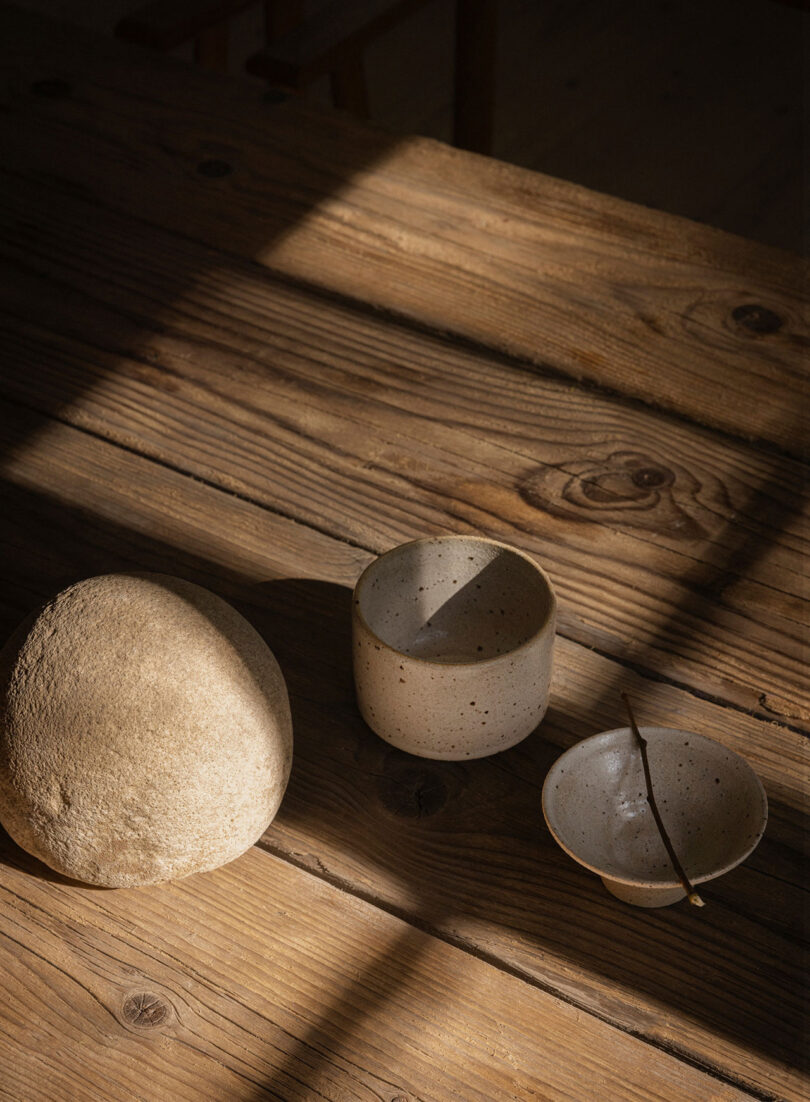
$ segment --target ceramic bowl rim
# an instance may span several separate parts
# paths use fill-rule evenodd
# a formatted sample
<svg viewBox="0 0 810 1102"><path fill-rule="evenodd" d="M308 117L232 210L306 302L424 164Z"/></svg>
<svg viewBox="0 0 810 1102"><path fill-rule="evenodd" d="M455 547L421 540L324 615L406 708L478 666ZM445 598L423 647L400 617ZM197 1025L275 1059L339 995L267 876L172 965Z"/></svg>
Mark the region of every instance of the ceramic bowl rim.
<svg viewBox="0 0 810 1102"><path fill-rule="evenodd" d="M561 754L550 767L543 784L541 803L545 822L556 843L576 862L604 879L631 886L665 890L681 887L681 882L675 874L668 880L653 880L613 874L585 860L562 840L550 820L547 808L546 792L561 763L575 750L586 744L608 743L618 735L632 735L631 727L627 726L601 732L580 740ZM655 731L678 735L685 734L698 740L718 746L742 762L753 779L760 798L761 825L751 845L740 855L711 871L691 878L693 884L705 883L727 873L747 859L761 841L768 822L768 805L767 796L761 779L745 757L718 740L698 732L656 725L646 725L639 728L642 736L646 737L645 732Z"/></svg>
<svg viewBox="0 0 810 1102"><path fill-rule="evenodd" d="M466 668L478 669L502 662L535 644L548 630L549 625L554 625L557 604L555 591L547 572L529 555L516 547L488 537L459 534L423 537L398 544L376 557L365 567L355 583L352 595L352 614L374 640L386 650L407 661L438 669ZM456 541L491 545L526 560L542 579L550 598L545 616L530 637L518 645L500 654L486 658L451 662L411 655L392 646L388 643L371 627L360 608L360 596L361 588L372 570L382 559L420 545L452 542Z"/></svg>

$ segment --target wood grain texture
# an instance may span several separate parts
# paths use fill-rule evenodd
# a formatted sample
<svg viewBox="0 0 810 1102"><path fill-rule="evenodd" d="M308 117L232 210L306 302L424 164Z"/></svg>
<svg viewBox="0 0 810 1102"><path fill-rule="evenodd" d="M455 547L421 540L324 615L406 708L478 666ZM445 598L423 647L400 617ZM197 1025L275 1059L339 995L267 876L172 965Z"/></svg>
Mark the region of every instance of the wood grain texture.
<svg viewBox="0 0 810 1102"><path fill-rule="evenodd" d="M209 587L234 603L260 630L278 657L292 694L297 755L290 790L263 843L281 858L567 999L582 1011L620 1026L659 1049L706 1067L759 1097L802 1098L802 945L806 930L806 902L800 850L805 840L807 742L801 736L644 677L569 641L558 640L550 713L537 734L504 755L469 763L430 763L396 752L364 726L354 704L349 657L349 589L370 555L63 424L2 404L0 446L5 454L2 504L4 562L0 614L3 632L54 590L88 574L136 567L176 573ZM684 905L653 914L622 906L604 893L595 877L572 863L556 846L542 823L539 789L558 750L597 730L625 724L620 690L631 692L640 719L703 731L745 755L765 782L772 811L766 838L744 866L704 889L710 905L699 915Z"/></svg>
<svg viewBox="0 0 810 1102"><path fill-rule="evenodd" d="M154 58L146 67L140 54L65 31L55 39L38 19L5 9L2 22L8 108L0 125L8 162L20 170L56 176L93 199L192 235L279 271L482 343L535 366L595 382L741 436L763 439L795 454L807 448L794 416L805 392L808 333L804 303L807 266L794 257L546 177L418 139L396 140L299 104L270 108L255 92ZM213 177L200 169L213 160L222 171Z"/></svg>
<svg viewBox="0 0 810 1102"><path fill-rule="evenodd" d="M0 382L2 392L375 552L427 532L476 531L523 544L548 567L561 598L561 628L566 636L756 714L807 729L810 714L805 689L801 626L806 615L804 559L808 544L804 464L726 441L673 418L551 378L530 375L511 364L280 283L257 268L155 229L139 225L29 180L9 187L0 219L6 369Z"/></svg>
<svg viewBox="0 0 810 1102"><path fill-rule="evenodd" d="M217 872L146 890L100 891L52 878L5 837L0 844L0 957L9 992L0 1012L0 1051L7 1072L0 1096L29 1102L98 1099L126 1102L304 1100L518 1102L533 1098L578 1099L605 1091L630 1099L743 1099L742 1093L661 1053L651 1067L645 1044L370 906L255 848Z"/></svg>

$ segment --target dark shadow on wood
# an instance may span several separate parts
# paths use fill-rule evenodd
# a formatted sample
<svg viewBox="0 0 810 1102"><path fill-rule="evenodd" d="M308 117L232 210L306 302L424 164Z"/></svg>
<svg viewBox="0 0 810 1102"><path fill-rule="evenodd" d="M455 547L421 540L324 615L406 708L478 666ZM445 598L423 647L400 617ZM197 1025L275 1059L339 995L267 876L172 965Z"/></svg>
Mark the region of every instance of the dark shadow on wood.
<svg viewBox="0 0 810 1102"><path fill-rule="evenodd" d="M331 1063L341 1063L341 1055L347 1044L364 1029L369 1021L378 1015L385 1015L387 1007L398 1002L409 986L413 992L412 978L418 973L428 936L412 926L403 925L395 943L387 948L385 956L370 956L349 985L330 999L328 1011L320 1011L318 1020L302 1031L270 1080L251 1097L260 1102L269 1096L283 1098L290 1079L299 1084L303 1081L313 1100L335 1097L320 1090L323 1073ZM383 1093L378 1097L406 1102L427 1102L427 1096L420 1096L390 1078L385 1068L382 1073L366 1072ZM328 1077L323 1085L326 1092L330 1090ZM432 1084L424 1084L429 1091Z"/></svg>
<svg viewBox="0 0 810 1102"><path fill-rule="evenodd" d="M16 372L26 373L32 333L46 331L60 343L67 338L80 362L90 344L104 348L106 340L129 343L129 355L146 369L154 362L147 334L160 331L164 306L180 300L207 274L241 257L264 257L332 194L336 195L357 175L388 155L398 138L377 129L349 139L327 110L310 110L307 116L320 157L295 142L304 126L295 114L300 105L192 67L70 27L47 36L37 33L43 19L14 10L3 14L12 41L20 41L13 68L0 89L0 135L6 143L0 173L0 290L5 362L0 377L2 394L26 402L25 386L15 387ZM162 264L162 285L135 310L122 284L118 317L92 318L94 271L105 253ZM116 355L94 369L71 372L71 355L54 350L55 359L41 358L38 369L56 385L43 391L43 407L55 416L117 369ZM71 288L52 263L63 247L74 250L78 268L88 259L90 265ZM273 280L272 262L264 268L248 258L236 264ZM155 191L157 170L163 191L153 212L139 200ZM42 286L47 285L53 313L36 314ZM254 199L266 191L277 196L272 211ZM218 90L220 116L208 118ZM103 135L110 125L118 136L113 144ZM132 76L128 85L121 80L121 68ZM120 143L120 158L109 150Z"/></svg>

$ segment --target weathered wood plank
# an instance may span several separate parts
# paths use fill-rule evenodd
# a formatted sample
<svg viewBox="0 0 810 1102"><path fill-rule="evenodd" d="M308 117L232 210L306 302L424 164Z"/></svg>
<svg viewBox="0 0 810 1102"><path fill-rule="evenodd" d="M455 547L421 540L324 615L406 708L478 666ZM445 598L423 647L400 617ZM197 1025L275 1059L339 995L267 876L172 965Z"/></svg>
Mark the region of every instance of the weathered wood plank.
<svg viewBox="0 0 810 1102"><path fill-rule="evenodd" d="M532 364L607 386L748 438L761 438L793 453L807 449L794 417L806 392L808 333L802 289L808 272L801 259L546 177L419 139L397 140L300 104L270 108L255 91L157 59L62 28L56 35L38 18L3 9L0 54L9 99L0 127L7 162L20 171L59 178L97 201L171 227L301 279L470 338Z"/></svg>
<svg viewBox="0 0 810 1102"><path fill-rule="evenodd" d="M0 447L6 455L2 488L3 557L0 623L4 630L53 590L85 574L136 567L177 573L213 588L239 606L273 646L292 692L297 756L289 793L264 842L273 852L542 985L587 1010L760 1094L801 1099L805 1083L800 1070L802 974L799 953L807 916L799 854L806 806L806 742L790 730L711 704L662 682L645 679L581 646L559 639L550 712L539 733L503 756L470 763L427 763L396 752L367 731L354 706L350 669L349 588L369 555L81 432L4 404L0 418ZM624 907L603 892L596 878L572 863L553 843L541 820L539 787L558 750L595 731L624 723L619 693L630 691L641 717L705 732L746 755L765 781L772 807L765 841L745 866L704 889L710 905L699 915L684 905L654 915Z"/></svg>
<svg viewBox="0 0 810 1102"><path fill-rule="evenodd" d="M256 268L100 210L30 183L10 191L0 217L6 366L1 391L86 427L375 551L428 531L473 530L523 543L546 564L562 599L561 627L567 636L756 713L806 727L809 719L802 648L808 532L803 508L806 467L729 442L680 421L551 379L531 376L509 364L278 283Z"/></svg>
<svg viewBox="0 0 810 1102"><path fill-rule="evenodd" d="M36 1102L62 1098L152 1102L327 1099L489 1102L535 1098L574 1099L607 1095L632 1099L742 1099L744 1094L661 1052L651 1061L648 1046L549 995L382 912L255 848L218 871L154 889L99 891L53 879L4 837L0 844L0 956L8 990L0 1012L0 1052L16 1097Z"/></svg>

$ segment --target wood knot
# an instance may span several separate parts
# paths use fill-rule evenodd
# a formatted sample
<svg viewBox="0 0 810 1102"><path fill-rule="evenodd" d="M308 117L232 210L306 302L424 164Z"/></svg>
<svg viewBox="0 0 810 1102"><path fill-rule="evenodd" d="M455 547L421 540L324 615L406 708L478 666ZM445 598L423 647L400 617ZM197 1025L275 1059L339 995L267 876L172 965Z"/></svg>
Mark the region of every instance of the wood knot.
<svg viewBox="0 0 810 1102"><path fill-rule="evenodd" d="M675 477L671 469L660 467L641 467L632 471L630 478L633 485L640 489L654 489L670 485L674 482Z"/></svg>
<svg viewBox="0 0 810 1102"><path fill-rule="evenodd" d="M48 98L60 99L69 97L71 90L70 84L65 79L52 78L39 80L35 82L31 85L31 90L36 94Z"/></svg>
<svg viewBox="0 0 810 1102"><path fill-rule="evenodd" d="M742 328L754 334L763 335L774 333L782 327L783 319L771 309L758 304L749 303L738 306L732 310L732 319Z"/></svg>
<svg viewBox="0 0 810 1102"><path fill-rule="evenodd" d="M379 797L384 806L395 815L406 818L424 818L432 816L442 808L447 800L447 787L440 775L428 766L399 764L378 778L377 788Z"/></svg>
<svg viewBox="0 0 810 1102"><path fill-rule="evenodd" d="M200 162L197 166L197 173L205 177L213 179L222 178L232 173L233 167L229 162L219 159L210 158Z"/></svg>
<svg viewBox="0 0 810 1102"><path fill-rule="evenodd" d="M517 488L522 499L530 506L567 519L604 522L662 532L673 537L692 540L705 538L706 530L687 509L690 495L695 498L700 487L698 482L684 470L678 471L643 453L621 449L602 458L592 458L565 463L558 467L544 467L531 472L520 481Z"/></svg>
<svg viewBox="0 0 810 1102"><path fill-rule="evenodd" d="M617 452L610 456L604 465L586 472L584 476L575 476L569 479L563 492L567 500L576 501L582 496L593 504L610 506L625 503L641 504L645 507L657 505L657 500L649 491L671 486L675 480L674 472L669 468L655 464L646 457L635 453Z"/></svg>
<svg viewBox="0 0 810 1102"><path fill-rule="evenodd" d="M122 1007L122 1016L128 1024L145 1029L155 1028L166 1023L170 1016L170 1004L160 996L151 992L141 992L129 995L124 1000Z"/></svg>

